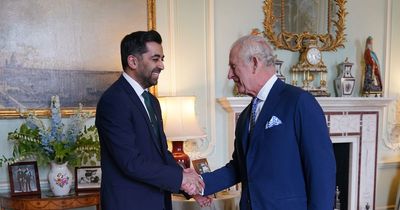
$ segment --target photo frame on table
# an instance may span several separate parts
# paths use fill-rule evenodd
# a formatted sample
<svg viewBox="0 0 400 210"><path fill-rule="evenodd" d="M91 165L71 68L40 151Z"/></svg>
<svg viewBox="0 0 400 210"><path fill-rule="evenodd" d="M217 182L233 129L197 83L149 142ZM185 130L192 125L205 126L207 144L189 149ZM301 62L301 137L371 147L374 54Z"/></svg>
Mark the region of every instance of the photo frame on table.
<svg viewBox="0 0 400 210"><path fill-rule="evenodd" d="M195 170L198 174L202 174L207 172L211 172L211 170L209 166L208 162L206 158L200 158L202 159L193 160L192 163Z"/></svg>
<svg viewBox="0 0 400 210"><path fill-rule="evenodd" d="M36 161L28 161L26 162L20 162L8 165L8 169L10 181L10 188L12 196L27 195L37 195L41 193L39 177L38 169Z"/></svg>
<svg viewBox="0 0 400 210"><path fill-rule="evenodd" d="M76 167L75 170L75 191L77 192L90 191L97 191L100 189L101 185L101 180L102 174L101 167L99 166L86 166L84 167Z"/></svg>

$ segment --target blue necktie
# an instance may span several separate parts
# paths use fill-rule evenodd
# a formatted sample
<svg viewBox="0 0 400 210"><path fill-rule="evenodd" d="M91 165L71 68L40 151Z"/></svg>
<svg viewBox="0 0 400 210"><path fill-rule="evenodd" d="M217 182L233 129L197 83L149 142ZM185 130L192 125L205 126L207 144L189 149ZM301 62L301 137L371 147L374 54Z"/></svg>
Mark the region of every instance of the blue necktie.
<svg viewBox="0 0 400 210"><path fill-rule="evenodd" d="M253 98L251 113L250 122L250 133L251 133L255 125L256 121L256 116L257 106L260 100L256 97Z"/></svg>
<svg viewBox="0 0 400 210"><path fill-rule="evenodd" d="M151 101L150 97L150 93L146 91L145 90L142 94L147 110L149 114L150 119L152 128L153 128L154 133L157 139L159 138L158 127L158 123L156 117Z"/></svg>

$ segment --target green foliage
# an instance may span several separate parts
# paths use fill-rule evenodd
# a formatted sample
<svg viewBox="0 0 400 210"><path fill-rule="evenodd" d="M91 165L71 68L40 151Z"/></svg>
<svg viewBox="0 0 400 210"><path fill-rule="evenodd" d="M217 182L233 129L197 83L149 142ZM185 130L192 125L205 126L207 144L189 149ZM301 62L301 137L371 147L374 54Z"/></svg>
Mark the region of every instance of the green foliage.
<svg viewBox="0 0 400 210"><path fill-rule="evenodd" d="M93 125L88 128L84 126L86 121L91 114L82 112L82 105L80 104L79 108L75 114L70 117L68 127L62 122L59 96L52 96L50 108L51 112L50 122L50 126L46 127L44 122L33 114L29 114L20 128L8 134L8 140L14 143L13 155L10 159L4 156L0 157L0 167L5 163L10 164L20 161L30 159L36 159L39 165L46 165L51 161L61 164L68 161L70 166L78 166L90 164L93 165L100 160L100 147L98 135L96 127Z"/></svg>
<svg viewBox="0 0 400 210"><path fill-rule="evenodd" d="M70 166L95 165L96 161L100 161L100 147L98 135L96 127L93 125L88 128L85 127L79 134L75 142L65 140L57 141L50 141L49 144L52 152L49 152L41 141L38 129L30 129L25 123L21 125L20 129L8 134L8 140L14 143L13 151L13 155L10 159L4 156L0 157L0 168L4 164L10 164L29 159L36 159L36 160L40 166L47 165L50 161L54 161L60 164L68 161Z"/></svg>

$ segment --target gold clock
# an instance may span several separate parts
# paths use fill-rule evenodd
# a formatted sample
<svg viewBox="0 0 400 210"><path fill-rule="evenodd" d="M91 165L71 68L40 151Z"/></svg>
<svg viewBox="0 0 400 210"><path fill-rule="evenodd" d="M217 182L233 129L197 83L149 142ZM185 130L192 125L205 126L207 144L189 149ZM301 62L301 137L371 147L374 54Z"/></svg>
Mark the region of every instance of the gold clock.
<svg viewBox="0 0 400 210"><path fill-rule="evenodd" d="M312 65L316 65L321 62L322 56L320 51L315 47L312 47L308 49L306 53L306 58L308 62Z"/></svg>
<svg viewBox="0 0 400 210"><path fill-rule="evenodd" d="M331 96L327 89L326 82L327 67L325 65L322 59L322 54L316 43L318 41L314 39L310 39L305 43L305 47L300 51L300 58L298 63L292 67L292 84L297 86L298 85L307 91L311 92L315 96Z"/></svg>

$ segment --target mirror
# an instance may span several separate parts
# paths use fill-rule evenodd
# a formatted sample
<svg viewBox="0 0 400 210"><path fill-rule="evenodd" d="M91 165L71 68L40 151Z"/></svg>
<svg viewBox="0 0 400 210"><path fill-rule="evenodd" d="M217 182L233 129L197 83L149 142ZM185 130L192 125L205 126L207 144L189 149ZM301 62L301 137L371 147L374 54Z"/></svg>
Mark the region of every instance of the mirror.
<svg viewBox="0 0 400 210"><path fill-rule="evenodd" d="M344 28L345 30L345 17L347 14L345 7L346 0L265 0L263 9L265 14L264 25L264 34L270 41L274 45L278 48L293 51L301 51L304 47L304 42L311 40L317 40L320 51L330 51L343 46L345 39Z"/></svg>

